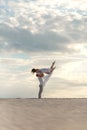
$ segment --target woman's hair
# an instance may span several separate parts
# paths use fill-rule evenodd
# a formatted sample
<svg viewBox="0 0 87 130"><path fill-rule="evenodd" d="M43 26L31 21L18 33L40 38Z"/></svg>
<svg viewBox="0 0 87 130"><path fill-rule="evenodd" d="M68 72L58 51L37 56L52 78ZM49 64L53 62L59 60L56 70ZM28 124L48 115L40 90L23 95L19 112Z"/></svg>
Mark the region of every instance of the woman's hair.
<svg viewBox="0 0 87 130"><path fill-rule="evenodd" d="M31 71L33 73L37 72L35 71L37 70L33 68Z"/></svg>

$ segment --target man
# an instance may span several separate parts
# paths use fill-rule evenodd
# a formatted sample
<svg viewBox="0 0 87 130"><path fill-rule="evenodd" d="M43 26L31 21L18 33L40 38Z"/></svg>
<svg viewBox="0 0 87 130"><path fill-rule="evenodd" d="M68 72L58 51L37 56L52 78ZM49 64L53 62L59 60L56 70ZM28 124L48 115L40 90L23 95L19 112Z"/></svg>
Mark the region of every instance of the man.
<svg viewBox="0 0 87 130"><path fill-rule="evenodd" d="M40 83L39 86L40 90L39 88L38 98L41 98L41 95L43 91L43 88L46 83L52 74L53 70L54 72L55 66L54 68L55 61L54 61L51 66L50 68L46 68L38 69L33 68L31 71L32 73L36 73L36 77L37 77Z"/></svg>

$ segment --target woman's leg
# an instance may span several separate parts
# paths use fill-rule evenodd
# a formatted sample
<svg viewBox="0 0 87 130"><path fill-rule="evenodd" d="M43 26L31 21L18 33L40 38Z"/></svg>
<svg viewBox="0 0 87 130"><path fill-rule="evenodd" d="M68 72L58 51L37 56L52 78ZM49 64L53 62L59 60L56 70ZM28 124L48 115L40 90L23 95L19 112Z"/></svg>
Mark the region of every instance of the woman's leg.
<svg viewBox="0 0 87 130"><path fill-rule="evenodd" d="M53 69L55 62L56 61L54 61L51 66L50 69Z"/></svg>
<svg viewBox="0 0 87 130"><path fill-rule="evenodd" d="M54 67L49 71L52 73L56 67Z"/></svg>
<svg viewBox="0 0 87 130"><path fill-rule="evenodd" d="M50 78L52 74L52 73L49 74L43 77L44 80L43 85L44 87L46 84Z"/></svg>
<svg viewBox="0 0 87 130"><path fill-rule="evenodd" d="M50 69L50 73L43 77L44 81L43 79L43 86L45 86L45 85L50 78L53 72L56 67L52 67L54 68Z"/></svg>

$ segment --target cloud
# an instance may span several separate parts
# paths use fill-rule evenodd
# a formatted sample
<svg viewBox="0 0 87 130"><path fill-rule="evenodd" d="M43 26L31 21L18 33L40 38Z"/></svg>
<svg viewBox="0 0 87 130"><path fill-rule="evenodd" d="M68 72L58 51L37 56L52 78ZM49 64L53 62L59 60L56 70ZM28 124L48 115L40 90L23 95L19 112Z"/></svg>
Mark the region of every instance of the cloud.
<svg viewBox="0 0 87 130"><path fill-rule="evenodd" d="M26 52L35 51L49 51L68 52L72 51L72 49L68 48L69 43L70 44L77 43L82 44L82 43L87 41L86 36L87 32L86 27L87 27L86 22L86 16L84 17L83 13L86 12L87 11L77 5L81 5L81 0L80 2L76 2L74 1L72 5L71 2L62 1L58 3L56 0L53 2L49 2L49 0L44 2L39 0L37 1L8 1L8 6L5 5L5 8L1 8L2 14L1 13L2 20L1 18L0 33L0 51L22 51ZM82 10L84 12L82 13L81 12ZM8 9L8 13L7 15L7 11Z"/></svg>
<svg viewBox="0 0 87 130"><path fill-rule="evenodd" d="M67 48L63 45L65 44L69 41L68 38L65 37L55 33L56 32L47 32L39 34L33 34L27 30L23 29L12 28L5 25L3 25L0 29L1 30L0 35L3 42L3 38L4 40L4 44L0 44L1 48L1 51L6 50L4 51L8 50L6 51L13 50L19 50L27 52L30 51L57 51L61 49L62 50L65 48L63 47ZM7 45L6 43L7 41Z"/></svg>
<svg viewBox="0 0 87 130"><path fill-rule="evenodd" d="M86 88L87 83L86 80L86 75L87 71L86 68L87 64L86 60L87 56L87 29L87 25L86 20L87 22L86 0L60 0L62 1L54 0L55 1L46 0L6 0L1 1L0 10L0 57L0 83L3 87L0 87L0 92L1 97L36 97L38 92L38 82L34 75L30 72L33 67L40 68L50 66L52 61L56 59L56 70L53 75L51 79L48 83L46 90L46 97L60 97L68 94L76 97L81 96L81 89L83 93ZM54 95L52 94L54 91ZM84 87L84 89L81 88Z"/></svg>

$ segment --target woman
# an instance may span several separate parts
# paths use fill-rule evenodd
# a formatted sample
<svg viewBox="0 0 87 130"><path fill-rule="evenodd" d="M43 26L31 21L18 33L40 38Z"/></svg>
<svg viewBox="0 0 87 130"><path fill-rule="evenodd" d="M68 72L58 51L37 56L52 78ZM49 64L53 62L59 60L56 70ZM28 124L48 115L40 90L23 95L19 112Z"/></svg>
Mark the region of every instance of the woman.
<svg viewBox="0 0 87 130"><path fill-rule="evenodd" d="M36 78L37 76L40 83L39 86L40 90L39 88L38 98L41 98L41 95L43 91L43 88L46 83L50 77L52 73L55 68L54 66L55 62L56 61L54 61L51 66L50 68L46 68L38 69L33 68L31 71L32 73L36 73Z"/></svg>

